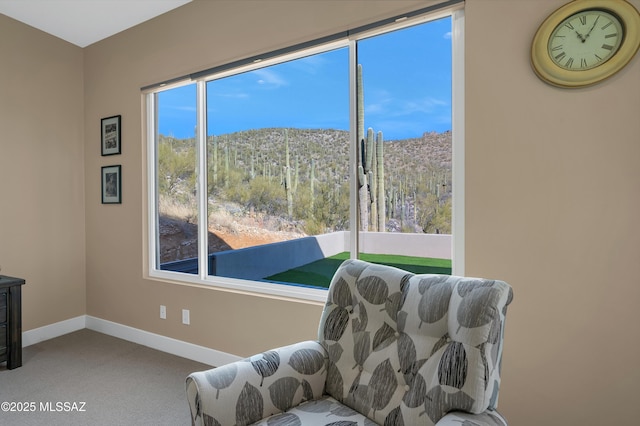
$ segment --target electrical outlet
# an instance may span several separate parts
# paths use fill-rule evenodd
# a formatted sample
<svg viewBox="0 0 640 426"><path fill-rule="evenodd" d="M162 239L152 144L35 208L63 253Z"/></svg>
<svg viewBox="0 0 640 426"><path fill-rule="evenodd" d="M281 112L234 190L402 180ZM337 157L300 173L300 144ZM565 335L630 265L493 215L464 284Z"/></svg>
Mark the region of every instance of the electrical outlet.
<svg viewBox="0 0 640 426"><path fill-rule="evenodd" d="M189 325L190 323L190 311L187 309L183 309L182 312L182 323L186 325Z"/></svg>
<svg viewBox="0 0 640 426"><path fill-rule="evenodd" d="M166 319L166 306L162 305L160 305L160 318L162 319Z"/></svg>

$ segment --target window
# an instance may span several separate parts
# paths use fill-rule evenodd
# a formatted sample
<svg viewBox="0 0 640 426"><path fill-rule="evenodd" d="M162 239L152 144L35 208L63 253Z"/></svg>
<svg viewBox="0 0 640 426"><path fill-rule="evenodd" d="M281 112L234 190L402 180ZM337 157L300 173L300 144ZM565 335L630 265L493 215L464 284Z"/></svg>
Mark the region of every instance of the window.
<svg viewBox="0 0 640 426"><path fill-rule="evenodd" d="M358 257L421 272L451 273L452 223L462 223L451 216L461 185L454 191L456 164L452 160L453 134L464 134L453 128L464 100L451 89L462 76L451 67L461 55L462 11L441 15L369 31L285 54L201 73L187 80L151 90L146 94L148 117L149 241L149 276L321 301L336 266L349 257Z"/></svg>
<svg viewBox="0 0 640 426"><path fill-rule="evenodd" d="M280 273L327 257L318 246L318 239L330 236L344 240L343 233L349 230L349 63L347 47L341 47L206 82L207 116L208 183L209 275L254 280L279 281ZM295 284L315 285L313 281L299 281Z"/></svg>
<svg viewBox="0 0 640 426"><path fill-rule="evenodd" d="M196 121L196 84L190 84L161 92L156 95L157 112L157 123L155 144L157 159L155 166L156 178L153 182L157 192L156 204L157 214L155 218L158 236L156 251L160 268L197 274L197 262L184 260L198 258L198 208L196 195L196 141L195 137Z"/></svg>
<svg viewBox="0 0 640 426"><path fill-rule="evenodd" d="M417 272L434 273L450 273L450 254L452 177L451 168L452 151L451 72L451 19L446 17L434 21L372 36L358 41L357 50L359 102L364 106L358 109L358 140L364 140L358 160L360 231L360 258L374 253L388 256L387 263Z"/></svg>

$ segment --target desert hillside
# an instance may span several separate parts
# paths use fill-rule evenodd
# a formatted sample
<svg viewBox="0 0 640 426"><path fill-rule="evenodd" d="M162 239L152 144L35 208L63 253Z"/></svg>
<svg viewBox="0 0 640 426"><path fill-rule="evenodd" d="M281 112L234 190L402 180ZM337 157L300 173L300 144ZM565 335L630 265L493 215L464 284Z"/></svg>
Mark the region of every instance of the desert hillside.
<svg viewBox="0 0 640 426"><path fill-rule="evenodd" d="M209 253L286 240L349 228L349 205L348 132L336 130L262 129L213 137L208 140L209 162ZM451 132L438 133L430 132L419 138L383 141L386 232L403 232L450 233L451 159ZM161 262L197 257L197 228L194 184L195 140L161 137L159 147L160 156L159 175L164 177L160 182L160 236Z"/></svg>

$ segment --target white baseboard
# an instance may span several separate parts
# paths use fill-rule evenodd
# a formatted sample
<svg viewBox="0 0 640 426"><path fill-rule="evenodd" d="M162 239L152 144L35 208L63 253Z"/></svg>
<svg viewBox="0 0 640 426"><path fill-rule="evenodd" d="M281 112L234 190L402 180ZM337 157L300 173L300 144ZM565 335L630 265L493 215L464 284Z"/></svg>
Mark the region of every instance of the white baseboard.
<svg viewBox="0 0 640 426"><path fill-rule="evenodd" d="M91 316L85 315L24 332L23 333L23 347L27 346L85 328L155 349L178 356L213 366L219 366L242 359L242 357L160 335Z"/></svg>
<svg viewBox="0 0 640 426"><path fill-rule="evenodd" d="M241 357L212 349L160 335L87 315L86 328L149 347L178 356L196 361L213 366L218 366L243 359Z"/></svg>
<svg viewBox="0 0 640 426"><path fill-rule="evenodd" d="M66 334L86 328L86 315L76 317L27 331L22 333L22 346L25 347Z"/></svg>

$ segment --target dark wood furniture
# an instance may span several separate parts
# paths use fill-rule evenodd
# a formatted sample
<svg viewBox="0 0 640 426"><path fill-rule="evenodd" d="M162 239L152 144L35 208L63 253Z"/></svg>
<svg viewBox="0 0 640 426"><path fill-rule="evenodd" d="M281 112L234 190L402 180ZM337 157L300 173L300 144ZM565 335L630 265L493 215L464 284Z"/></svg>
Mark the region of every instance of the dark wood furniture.
<svg viewBox="0 0 640 426"><path fill-rule="evenodd" d="M6 365L7 369L14 369L22 366L22 326L21 303L21 286L25 284L25 280L23 279L5 276L0 275L0 363L6 361Z"/></svg>

